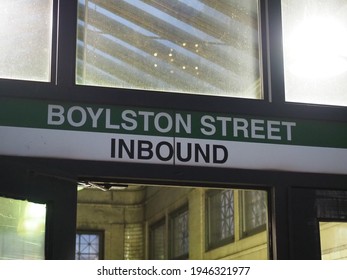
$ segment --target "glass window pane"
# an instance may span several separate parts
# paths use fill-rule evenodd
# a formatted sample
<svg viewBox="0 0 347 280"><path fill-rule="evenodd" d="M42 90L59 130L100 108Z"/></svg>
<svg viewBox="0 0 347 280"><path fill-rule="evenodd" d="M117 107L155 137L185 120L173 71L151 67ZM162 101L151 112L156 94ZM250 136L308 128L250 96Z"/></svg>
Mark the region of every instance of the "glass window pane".
<svg viewBox="0 0 347 280"><path fill-rule="evenodd" d="M189 240L188 217L188 210L185 208L180 210L171 216L171 257L174 259L181 258L188 258L189 250Z"/></svg>
<svg viewBox="0 0 347 280"><path fill-rule="evenodd" d="M323 260L347 260L347 223L329 222L319 222L320 233L321 251L321 255Z"/></svg>
<svg viewBox="0 0 347 280"><path fill-rule="evenodd" d="M13 79L43 81L50 82L51 68L52 23L53 7L53 0L0 0L0 78Z"/></svg>
<svg viewBox="0 0 347 280"><path fill-rule="evenodd" d="M246 190L241 191L242 215L242 234L244 237L258 232L266 229L267 217L267 195L266 191Z"/></svg>
<svg viewBox="0 0 347 280"><path fill-rule="evenodd" d="M165 223L166 222L162 221L158 224L154 225L150 228L150 259L157 260L164 260L165 258Z"/></svg>
<svg viewBox="0 0 347 280"><path fill-rule="evenodd" d="M221 1L209 0L163 0L159 1L149 0L141 1L119 0L114 1L96 0L79 0L76 81L79 84L138 89L217 95L251 98L262 98L259 65L258 0L225 0Z"/></svg>
<svg viewBox="0 0 347 280"><path fill-rule="evenodd" d="M45 258L44 252L45 244L45 232L46 206L43 204L38 204L25 201L11 199L0 197L0 259L32 259L41 260Z"/></svg>
<svg viewBox="0 0 347 280"><path fill-rule="evenodd" d="M76 246L75 259L78 260L99 260L100 258L100 247L101 249L100 234L98 233L77 233L76 236Z"/></svg>
<svg viewBox="0 0 347 280"><path fill-rule="evenodd" d="M208 235L208 248L214 247L225 244L234 240L234 200L234 190L220 190L218 191L213 191L209 192L207 197L207 201Z"/></svg>
<svg viewBox="0 0 347 280"><path fill-rule="evenodd" d="M343 0L317 0L313 1L309 0L283 0L282 3L285 77L286 101L309 103L347 106L347 95L345 94L347 89L347 2Z"/></svg>

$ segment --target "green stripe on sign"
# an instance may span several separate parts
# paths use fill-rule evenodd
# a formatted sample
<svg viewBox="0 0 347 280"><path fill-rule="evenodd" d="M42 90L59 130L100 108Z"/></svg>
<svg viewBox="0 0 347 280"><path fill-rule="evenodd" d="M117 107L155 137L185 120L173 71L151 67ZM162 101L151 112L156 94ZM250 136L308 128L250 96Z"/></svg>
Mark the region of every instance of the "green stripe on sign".
<svg viewBox="0 0 347 280"><path fill-rule="evenodd" d="M83 104L38 100L2 98L0 102L0 125L5 126L77 131L112 133L119 134L160 136L244 142L278 144L323 147L347 148L347 124L339 122L315 121L272 118L262 118L254 116L245 116L226 114L165 110L146 108L124 107L92 104Z"/></svg>

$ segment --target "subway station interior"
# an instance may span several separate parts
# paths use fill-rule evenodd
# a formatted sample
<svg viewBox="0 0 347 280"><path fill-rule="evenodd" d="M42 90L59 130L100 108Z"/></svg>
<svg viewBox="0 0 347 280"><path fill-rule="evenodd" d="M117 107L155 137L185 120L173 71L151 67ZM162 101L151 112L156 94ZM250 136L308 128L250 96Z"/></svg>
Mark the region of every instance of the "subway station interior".
<svg viewBox="0 0 347 280"><path fill-rule="evenodd" d="M0 0L0 259L62 260L347 260L347 1L338 0Z"/></svg>

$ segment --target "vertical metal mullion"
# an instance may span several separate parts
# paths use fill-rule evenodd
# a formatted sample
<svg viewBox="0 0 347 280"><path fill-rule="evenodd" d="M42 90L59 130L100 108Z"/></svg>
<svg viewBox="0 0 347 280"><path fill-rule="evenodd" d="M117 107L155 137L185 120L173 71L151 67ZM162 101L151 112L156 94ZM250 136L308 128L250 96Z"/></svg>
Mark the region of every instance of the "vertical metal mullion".
<svg viewBox="0 0 347 280"><path fill-rule="evenodd" d="M289 207L290 187L280 183L271 190L268 202L270 212L269 214L270 220L269 218L270 239L269 254L270 259L281 260L286 260L290 259L290 255L289 248L290 244L289 233Z"/></svg>
<svg viewBox="0 0 347 280"><path fill-rule="evenodd" d="M59 0L53 0L53 6L52 25L52 39L51 44L52 42L51 49L51 66L50 81L52 84L56 85L57 64L57 41L58 35L57 37L58 31L58 12Z"/></svg>
<svg viewBox="0 0 347 280"><path fill-rule="evenodd" d="M283 55L282 26L281 0L261 0L262 45L263 51L262 49L264 64L264 89L268 95L266 96L271 103L279 104L283 104L285 100L284 73Z"/></svg>
<svg viewBox="0 0 347 280"><path fill-rule="evenodd" d="M260 70L261 84L263 99L267 102L271 101L270 100L269 94L268 77L268 67L267 52L268 47L267 40L267 30L266 25L267 27L266 21L267 23L266 10L266 4L265 6L266 1L262 0L258 0L258 27L259 49L260 66L259 64Z"/></svg>
<svg viewBox="0 0 347 280"><path fill-rule="evenodd" d="M55 74L54 81L55 85L59 86L70 87L75 85L76 45L77 12L77 8L78 0L57 0L57 16L56 23L57 21L56 47L56 51Z"/></svg>

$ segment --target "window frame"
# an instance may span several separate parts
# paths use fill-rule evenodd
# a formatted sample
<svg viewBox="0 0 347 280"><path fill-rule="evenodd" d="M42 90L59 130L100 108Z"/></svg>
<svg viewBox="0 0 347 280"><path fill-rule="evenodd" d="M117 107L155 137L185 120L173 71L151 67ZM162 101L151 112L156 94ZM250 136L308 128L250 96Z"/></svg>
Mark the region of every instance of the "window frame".
<svg viewBox="0 0 347 280"><path fill-rule="evenodd" d="M143 7L142 3L129 5L126 1L120 1L119 5L107 4L96 1L88 3L84 0L79 0L79 13L77 28L77 51L76 84L99 87L124 88L128 83L128 89L136 89L145 91L166 92L183 92L180 94L202 94L216 97L220 96L259 100L263 99L261 46L262 42L260 28L260 0L251 0L245 5L234 3L228 3L213 5L211 1L202 3L205 7L192 8L189 3L181 3L179 8L170 4L147 3L151 6ZM213 11L232 20L232 25L218 23L218 14L213 14ZM112 15L103 21L102 14L104 10ZM147 33L155 33L149 35L137 29L145 29ZM111 57L120 62L112 64ZM167 62L167 52L171 58L171 62ZM100 76L92 70L103 72ZM132 33L135 28L131 25L137 25L136 32ZM198 65L195 70L191 69L193 65ZM112 80L112 76L118 81L110 81L107 77ZM149 78L138 81L142 76ZM235 21L234 14L240 14ZM182 49L191 51L188 55ZM112 16L122 18L122 20L112 18ZM238 60L243 55L248 58ZM222 74L230 70L230 75ZM211 88L202 85L206 82ZM102 36L105 32L110 38ZM199 30L194 33L190 28ZM245 83L238 84L242 79ZM130 33L124 37L124 32ZM93 73L99 79L94 79ZM110 57L106 59L103 54ZM123 21L130 22L126 25ZM230 32L236 33L231 36ZM139 50L144 53L140 55ZM139 15L143 14L144 19Z"/></svg>
<svg viewBox="0 0 347 280"><path fill-rule="evenodd" d="M154 255L155 255L154 248L154 244L153 240L154 240L153 232L157 229L161 227L165 228L164 229L164 234L163 232L164 237L163 244L163 251L164 255L163 256L165 261L167 255L167 251L166 247L167 241L166 235L167 237L166 228L166 220L164 216L163 218L158 221L153 223L150 225L149 226L149 244L148 248L149 248L148 256L150 260L157 260Z"/></svg>
<svg viewBox="0 0 347 280"><path fill-rule="evenodd" d="M184 260L189 258L189 243L190 245L189 238L189 206L190 205L186 204L181 207L173 211L169 214L169 237L168 241L169 249L169 258L172 259ZM185 214L186 212L187 218L187 231L188 237L187 235L188 247L188 252L184 252L183 254L179 255L174 255L175 239L175 233L174 220L182 214Z"/></svg>
<svg viewBox="0 0 347 280"><path fill-rule="evenodd" d="M70 60L75 61L74 57L75 55L75 44L70 44L75 41L76 33L75 22L76 18L75 13L77 13L77 0L52 0L52 10L51 43L50 72L50 81L44 82L32 80L10 79L0 78L0 87L7 86L8 83L10 86L23 85L28 86L33 85L37 88L43 87L44 89L58 86L59 87L69 85L74 76L75 66L70 65ZM23 97L36 97L34 96L27 96L26 93ZM17 94L12 93L11 96L16 96Z"/></svg>
<svg viewBox="0 0 347 280"><path fill-rule="evenodd" d="M268 213L269 209L268 204L269 206L268 199L268 195L267 191L258 189L259 190L239 190L240 210L240 224L241 238L246 238L261 232L265 231L267 228L267 224L269 215ZM248 212L246 202L246 193L251 191L262 192L266 193L265 194L265 203L267 204L266 211L266 219L265 223L259 226L250 229L246 229L246 218L247 214L246 213Z"/></svg>
<svg viewBox="0 0 347 280"><path fill-rule="evenodd" d="M281 46L282 51L284 86L284 102L310 106L317 106L329 108L334 107L347 109L347 104L346 100L342 100L347 86L344 82L347 73L344 55L336 53L335 47L340 45L343 49L344 42L340 38L346 37L346 22L341 22L342 15L345 14L345 3L330 3L326 1L289 1L281 0L281 25L283 42ZM327 46L324 42L329 42L332 47ZM315 52L310 50L313 48L318 45ZM293 42L301 42L297 45ZM340 14L335 12L339 10Z"/></svg>
<svg viewBox="0 0 347 280"><path fill-rule="evenodd" d="M210 112L243 114L263 116L297 118L307 118L319 120L345 121L346 107L314 104L308 104L285 102L281 13L281 0L260 0L260 20L262 67L264 94L264 100L252 100L234 97L196 95L167 92L161 92L127 89L95 87L75 85L76 45L77 0L54 0L52 51L52 79L51 83L28 81L0 79L0 97L45 99L75 102L102 103L115 105L160 107L164 109L196 110Z"/></svg>
<svg viewBox="0 0 347 280"><path fill-rule="evenodd" d="M230 188L231 189L227 189L211 190L206 192L205 195L205 220L206 218L205 227L205 236L206 242L205 246L207 251L221 247L234 242L235 240L235 190ZM232 200L233 208L232 218L233 228L233 233L232 235L225 238L216 240L212 240L211 233L211 222L212 218L211 215L216 212L215 211L211 212L211 207L213 207L211 204L211 198L215 196L219 196L220 198L220 193L224 192L225 191L231 191L233 194L233 202Z"/></svg>
<svg viewBox="0 0 347 280"><path fill-rule="evenodd" d="M56 75L57 63L57 49L58 41L57 43L58 33L58 23L59 11L58 13L59 7L59 0L52 0L52 12L51 16L52 24L50 32L51 37L50 44L50 55L48 63L49 64L47 68L49 69L48 77L49 81L30 79L20 78L16 77L10 78L0 78L0 89L2 84L9 80L16 82L23 82L24 84L28 83L28 84L32 83L41 84L54 84ZM1 93L0 96L1 98Z"/></svg>
<svg viewBox="0 0 347 280"><path fill-rule="evenodd" d="M82 235L94 235L98 236L99 240L98 240L99 242L98 260L103 260L104 258L104 231L98 230L93 230L87 229L89 230L83 230L80 229L76 230L76 246L77 244L77 238ZM80 258L76 258L77 254L77 247L75 247L75 260L81 260ZM80 244L79 242L78 244ZM80 254L79 255L80 257Z"/></svg>

